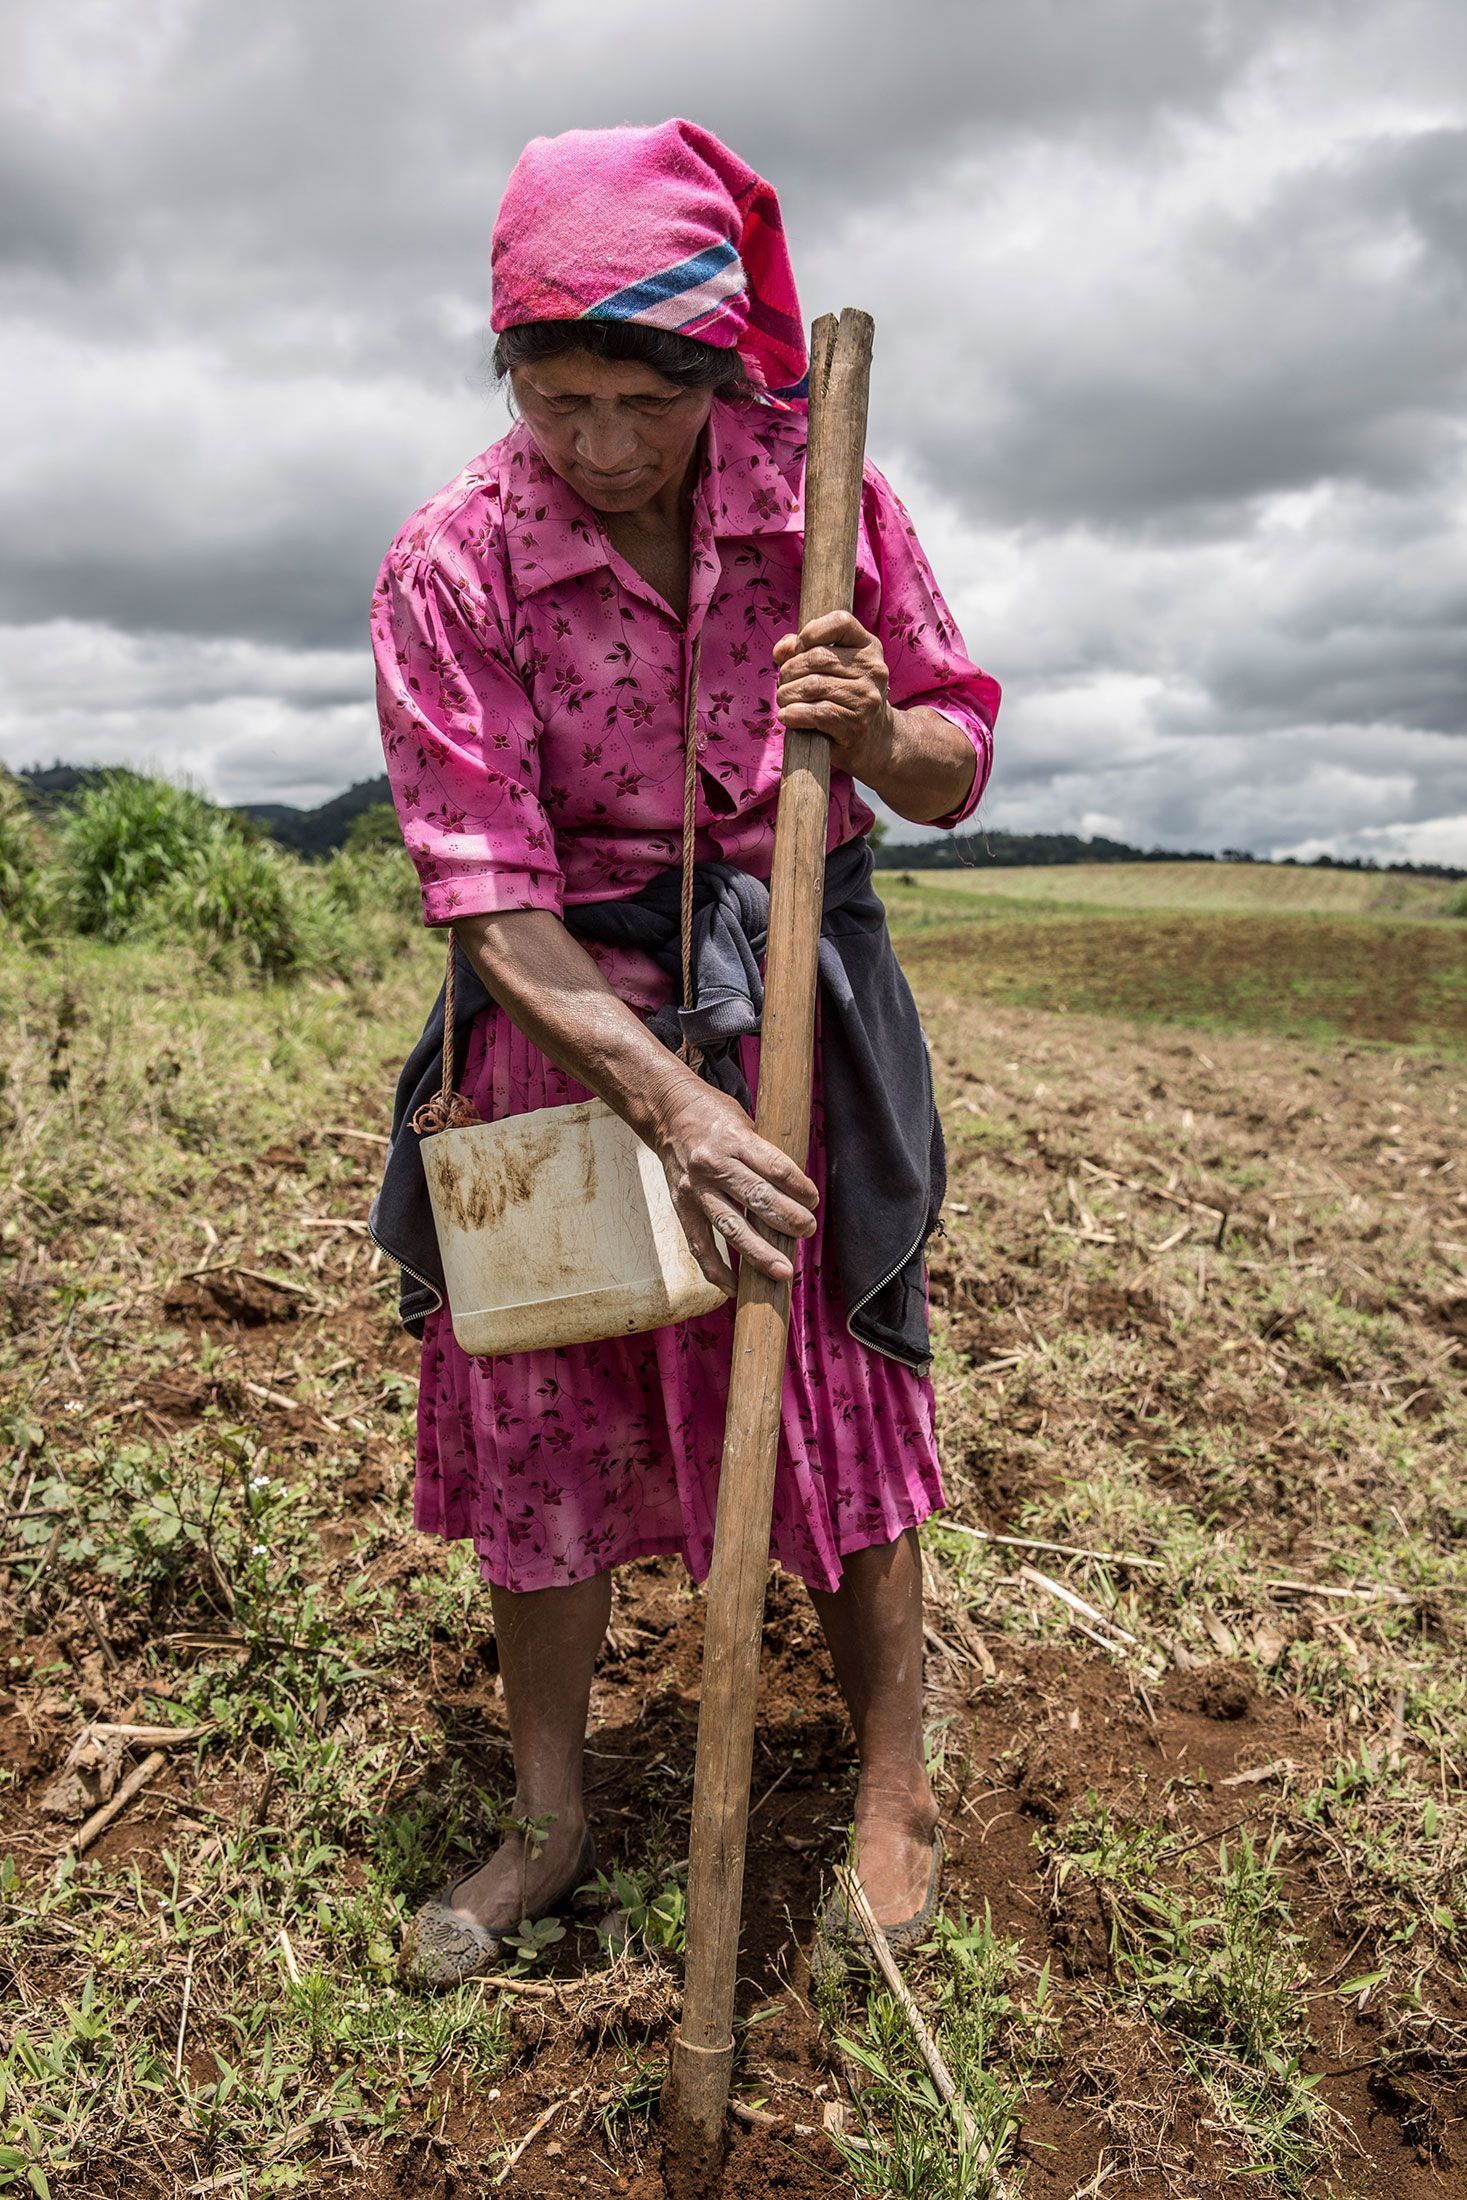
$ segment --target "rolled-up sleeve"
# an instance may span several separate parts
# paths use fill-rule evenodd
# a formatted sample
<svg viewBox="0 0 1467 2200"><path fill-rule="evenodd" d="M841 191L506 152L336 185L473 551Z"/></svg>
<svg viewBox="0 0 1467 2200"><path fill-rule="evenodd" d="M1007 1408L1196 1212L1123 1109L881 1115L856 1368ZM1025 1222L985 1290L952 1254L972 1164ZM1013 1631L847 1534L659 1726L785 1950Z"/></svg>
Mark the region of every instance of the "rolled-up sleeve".
<svg viewBox="0 0 1467 2200"><path fill-rule="evenodd" d="M943 598L904 506L879 471L867 466L864 519L880 573L881 605L878 633L890 673L889 698L896 709L933 708L949 718L969 738L975 753L975 775L965 800L954 812L930 822L947 829L961 824L976 810L992 769L994 730L1001 694L999 683L968 658L962 636Z"/></svg>
<svg viewBox="0 0 1467 2200"><path fill-rule="evenodd" d="M405 843L420 880L425 923L436 927L471 914L530 909L563 910L563 883L554 838L540 800L539 728L492 603L468 592L424 552L392 553L384 563L373 602L372 624L379 719L389 782Z"/></svg>

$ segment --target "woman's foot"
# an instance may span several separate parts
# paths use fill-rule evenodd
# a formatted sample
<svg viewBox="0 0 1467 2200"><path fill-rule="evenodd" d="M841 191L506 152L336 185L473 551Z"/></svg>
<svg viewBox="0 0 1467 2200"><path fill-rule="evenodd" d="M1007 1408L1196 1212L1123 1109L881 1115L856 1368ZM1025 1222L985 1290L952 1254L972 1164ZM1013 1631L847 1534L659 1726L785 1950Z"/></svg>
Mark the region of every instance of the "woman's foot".
<svg viewBox="0 0 1467 2200"><path fill-rule="evenodd" d="M929 1892L933 1865L932 1845L939 1818L938 1808L926 1775L919 1772L904 1778L862 1776L858 1789L855 1814L856 1873L878 1923L889 1928L907 1922L921 1910Z"/></svg>
<svg viewBox="0 0 1467 2200"><path fill-rule="evenodd" d="M840 1587L835 1592L811 1591L851 1716L861 1765L855 1816L857 1875L877 1920L885 1927L902 1924L921 1914L934 1885L933 1837L939 1814L924 1767L922 1673L923 1643L922 1561L916 1529L907 1529L890 1544L870 1546L844 1555Z"/></svg>
<svg viewBox="0 0 1467 2200"><path fill-rule="evenodd" d="M532 1918L566 1898L567 1882L576 1872L588 1831L583 1809L562 1810L536 1837L537 1855L531 1856L524 1835L508 1834L483 1865L459 1882L452 1890L451 1909L491 1932L517 1926L523 1918Z"/></svg>

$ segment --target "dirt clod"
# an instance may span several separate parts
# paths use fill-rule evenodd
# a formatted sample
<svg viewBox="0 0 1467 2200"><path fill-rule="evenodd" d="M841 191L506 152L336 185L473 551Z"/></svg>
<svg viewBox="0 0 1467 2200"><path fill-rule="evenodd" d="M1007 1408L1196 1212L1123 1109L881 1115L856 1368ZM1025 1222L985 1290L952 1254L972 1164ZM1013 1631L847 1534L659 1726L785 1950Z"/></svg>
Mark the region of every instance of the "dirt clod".
<svg viewBox="0 0 1467 2200"><path fill-rule="evenodd" d="M1221 1721L1234 1721L1247 1717L1255 1704L1255 1691L1246 1669L1227 1661L1219 1660L1202 1667L1192 1677L1192 1695L1197 1709L1210 1719Z"/></svg>
<svg viewBox="0 0 1467 2200"><path fill-rule="evenodd" d="M1074 1792L1077 1774L1072 1751L1058 1733L1051 1732L1037 1737L1026 1749L1015 1783L1024 1810L1048 1824L1056 1823L1062 1816Z"/></svg>
<svg viewBox="0 0 1467 2200"><path fill-rule="evenodd" d="M1051 1900L1051 1939L1068 1976L1082 1978L1106 1971L1110 1962L1110 1928L1094 1884L1074 1874L1060 1884Z"/></svg>
<svg viewBox="0 0 1467 2200"><path fill-rule="evenodd" d="M179 1278L164 1295L164 1309L172 1317L206 1322L229 1321L245 1327L296 1320L303 1311L300 1297L272 1283L269 1279L234 1270L223 1270L194 1277Z"/></svg>

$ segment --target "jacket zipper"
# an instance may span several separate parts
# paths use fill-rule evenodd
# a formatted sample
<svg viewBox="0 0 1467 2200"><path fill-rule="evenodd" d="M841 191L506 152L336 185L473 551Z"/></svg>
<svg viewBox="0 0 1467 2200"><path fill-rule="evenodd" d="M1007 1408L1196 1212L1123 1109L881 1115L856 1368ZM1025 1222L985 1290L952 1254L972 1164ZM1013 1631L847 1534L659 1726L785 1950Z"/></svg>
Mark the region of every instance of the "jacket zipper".
<svg viewBox="0 0 1467 2200"><path fill-rule="evenodd" d="M377 1236L369 1217L367 1226L370 1239L402 1272L410 1277L431 1295L433 1302L432 1306L425 1310L425 1314L440 1311L444 1303L443 1295L432 1281L424 1276L398 1255Z"/></svg>
<svg viewBox="0 0 1467 2200"><path fill-rule="evenodd" d="M928 1234L925 1227L914 1244L880 1281L869 1290L847 1315L847 1331L858 1342L865 1342L856 1335L854 1323L861 1312L902 1270L923 1248ZM921 1360L871 1344L868 1348L874 1350L920 1374L931 1365L931 1355Z"/></svg>

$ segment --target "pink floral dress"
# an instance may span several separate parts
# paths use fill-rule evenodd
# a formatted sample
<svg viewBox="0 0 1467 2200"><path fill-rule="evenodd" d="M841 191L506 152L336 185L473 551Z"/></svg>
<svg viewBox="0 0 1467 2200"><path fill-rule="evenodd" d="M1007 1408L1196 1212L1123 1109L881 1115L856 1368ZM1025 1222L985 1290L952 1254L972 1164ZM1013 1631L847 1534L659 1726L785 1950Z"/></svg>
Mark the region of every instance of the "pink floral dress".
<svg viewBox="0 0 1467 2200"><path fill-rule="evenodd" d="M389 778L430 926L479 912L548 908L629 895L681 856L684 701L692 637L701 635L697 855L769 875L781 757L771 646L798 625L805 413L714 401L695 506L689 611L686 623L611 547L594 513L544 462L523 424L486 451L407 523L386 558L372 607L380 718ZM456 1343L446 1311L430 1317L423 1338L414 1519L427 1532L473 1539L485 1579L519 1592L569 1584L648 1552L680 1552L697 1580L710 1562L733 1317L732 1307L647 1335L494 1359L470 1359ZM819 1590L838 1587L843 1553L890 1540L943 1504L929 1381L851 1339L819 1230L798 1249L772 1538L775 1557ZM868 466L855 595L856 616L882 639L896 707L936 706L969 734L978 759L972 789L953 826L975 809L989 771L998 685L969 661L899 500ZM476 1020L460 1082L486 1120L587 1097L493 1006ZM667 978L636 951L590 947L610 986L634 1007L649 1011L668 999ZM835 773L829 847L864 834L873 818L847 774ZM824 1155L818 1074L809 1172L823 1191ZM757 1040L742 1042L751 1090L757 1078Z"/></svg>

